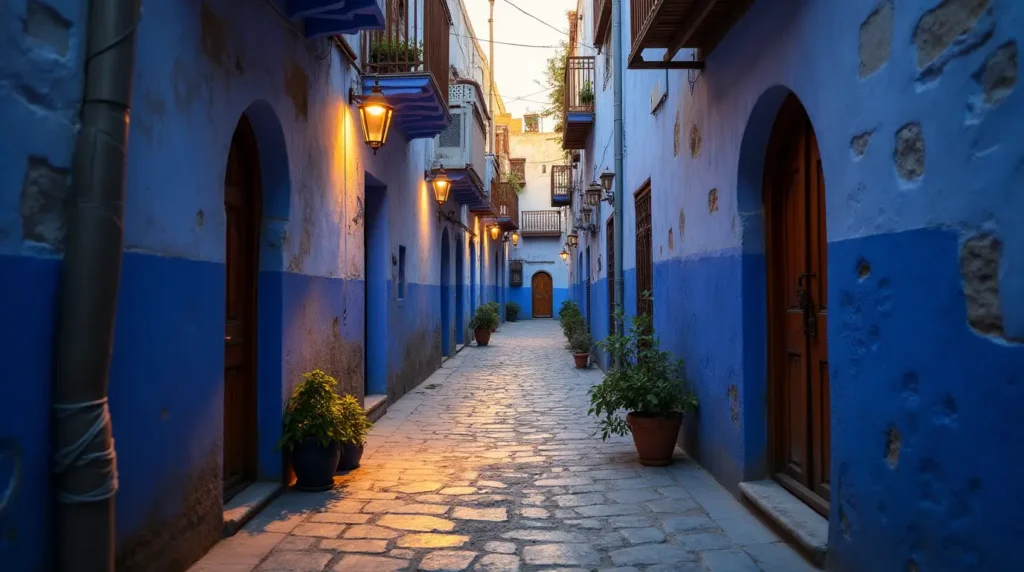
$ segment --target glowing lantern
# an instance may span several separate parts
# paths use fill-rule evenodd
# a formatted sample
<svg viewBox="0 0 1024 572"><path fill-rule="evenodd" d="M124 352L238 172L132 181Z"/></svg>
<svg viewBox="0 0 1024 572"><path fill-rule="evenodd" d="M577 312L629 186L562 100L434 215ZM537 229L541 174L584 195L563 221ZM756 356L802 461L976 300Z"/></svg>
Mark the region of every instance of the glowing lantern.
<svg viewBox="0 0 1024 572"><path fill-rule="evenodd" d="M451 188L451 181L447 176L443 168L441 168L431 181L435 196L435 199L439 205L443 205L448 199Z"/></svg>
<svg viewBox="0 0 1024 572"><path fill-rule="evenodd" d="M378 78L369 96L363 98L359 105L359 110L365 141L368 146L373 149L374 153L385 144L391 123L394 109L386 100L380 88Z"/></svg>

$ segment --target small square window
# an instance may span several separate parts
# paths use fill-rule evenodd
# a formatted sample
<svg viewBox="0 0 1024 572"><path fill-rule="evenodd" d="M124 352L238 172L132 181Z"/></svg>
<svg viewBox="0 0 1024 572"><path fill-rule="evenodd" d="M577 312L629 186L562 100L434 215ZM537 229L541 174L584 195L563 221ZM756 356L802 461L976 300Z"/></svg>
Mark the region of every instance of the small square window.
<svg viewBox="0 0 1024 572"><path fill-rule="evenodd" d="M398 279L398 283L397 287L398 291L398 298L403 299L406 294L406 247L400 244L399 249L399 258Z"/></svg>
<svg viewBox="0 0 1024 572"><path fill-rule="evenodd" d="M542 174L546 174L546 164L542 164Z"/></svg>

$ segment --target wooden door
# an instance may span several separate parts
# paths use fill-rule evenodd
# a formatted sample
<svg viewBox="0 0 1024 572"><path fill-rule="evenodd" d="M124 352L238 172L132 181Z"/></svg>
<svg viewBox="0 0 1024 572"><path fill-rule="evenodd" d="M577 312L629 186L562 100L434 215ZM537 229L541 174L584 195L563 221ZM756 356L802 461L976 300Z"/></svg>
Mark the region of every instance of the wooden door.
<svg viewBox="0 0 1024 572"><path fill-rule="evenodd" d="M771 394L771 438L775 478L821 514L828 515L830 490L830 432L827 339L827 248L825 222L825 186L817 142L809 118L797 99L792 96L783 106L773 132L766 170L765 190L768 224L767 231L769 275L769 359Z"/></svg>
<svg viewBox="0 0 1024 572"><path fill-rule="evenodd" d="M232 140L225 180L226 244L225 365L224 375L223 480L225 501L256 477L257 430L256 417L256 317L258 265L258 231L260 219L260 194L258 157L255 136L247 119L243 117L237 127Z"/></svg>
<svg viewBox="0 0 1024 572"><path fill-rule="evenodd" d="M543 272L539 272L534 274L531 280L532 302L532 314L534 318L551 318L553 314L552 285L552 277L548 274Z"/></svg>
<svg viewBox="0 0 1024 572"><path fill-rule="evenodd" d="M638 315L647 315L653 317L653 260L652 237L651 194L650 179L635 193L635 213L636 227L635 250L636 278L636 296L637 306L636 311Z"/></svg>

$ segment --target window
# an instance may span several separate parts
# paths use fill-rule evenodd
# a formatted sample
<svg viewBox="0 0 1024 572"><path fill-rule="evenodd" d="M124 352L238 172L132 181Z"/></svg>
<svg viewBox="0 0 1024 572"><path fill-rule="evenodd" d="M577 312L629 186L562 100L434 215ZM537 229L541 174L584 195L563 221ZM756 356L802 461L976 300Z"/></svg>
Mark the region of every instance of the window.
<svg viewBox="0 0 1024 572"><path fill-rule="evenodd" d="M645 314L653 317L653 300L645 298L644 294L650 292L653 296L652 271L653 262L652 243L651 198L651 188L649 179L635 195L636 230L635 246L636 250L636 286L637 314Z"/></svg>
<svg viewBox="0 0 1024 572"><path fill-rule="evenodd" d="M406 292L406 247L400 244L399 249L398 287L398 298L401 299L405 298Z"/></svg>
<svg viewBox="0 0 1024 572"><path fill-rule="evenodd" d="M511 260L509 264L510 287L521 287L523 282L523 260Z"/></svg>
<svg viewBox="0 0 1024 572"><path fill-rule="evenodd" d="M547 166L546 164L542 164L542 174L546 174L547 173L546 166Z"/></svg>

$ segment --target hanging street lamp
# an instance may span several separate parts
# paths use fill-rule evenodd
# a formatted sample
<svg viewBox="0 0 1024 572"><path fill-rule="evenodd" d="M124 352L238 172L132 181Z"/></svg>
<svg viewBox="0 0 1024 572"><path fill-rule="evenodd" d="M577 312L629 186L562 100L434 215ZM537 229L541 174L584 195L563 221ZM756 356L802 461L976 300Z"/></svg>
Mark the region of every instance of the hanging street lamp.
<svg viewBox="0 0 1024 572"><path fill-rule="evenodd" d="M612 187L615 175L614 173L606 169L600 176L600 184L605 193L605 198L610 204L613 200L614 195L612 191Z"/></svg>
<svg viewBox="0 0 1024 572"><path fill-rule="evenodd" d="M447 202L451 188L451 182L442 167L434 176L431 181L436 201L440 206Z"/></svg>
<svg viewBox="0 0 1024 572"><path fill-rule="evenodd" d="M392 120L394 109L387 101L380 88L378 76L369 96L362 98L359 104L359 110L365 142L376 154L377 150L385 144Z"/></svg>
<svg viewBox="0 0 1024 572"><path fill-rule="evenodd" d="M492 224L494 225L490 225L488 229L490 234L491 240L497 240L499 236L499 228L497 224Z"/></svg>
<svg viewBox="0 0 1024 572"><path fill-rule="evenodd" d="M582 225L585 227L590 227L593 223L592 218L593 210L589 207L584 207L580 209Z"/></svg>
<svg viewBox="0 0 1024 572"><path fill-rule="evenodd" d="M518 231L512 233L511 238L512 244L514 247L518 245L519 240L520 236L518 232Z"/></svg>
<svg viewBox="0 0 1024 572"><path fill-rule="evenodd" d="M595 181L589 185L586 191L587 204L592 207L598 206L601 200L603 187Z"/></svg>
<svg viewBox="0 0 1024 572"><path fill-rule="evenodd" d="M578 244L578 234L574 231L567 236L568 247L575 248Z"/></svg>
<svg viewBox="0 0 1024 572"><path fill-rule="evenodd" d="M559 255L563 261L566 261L569 255L569 254L563 246L562 250L559 254Z"/></svg>

